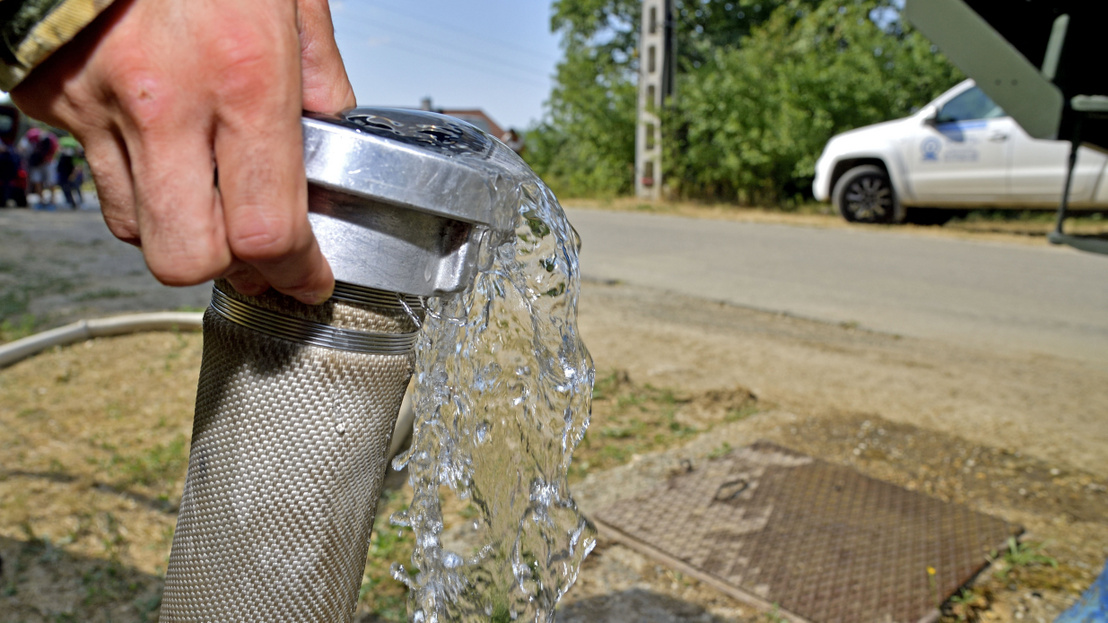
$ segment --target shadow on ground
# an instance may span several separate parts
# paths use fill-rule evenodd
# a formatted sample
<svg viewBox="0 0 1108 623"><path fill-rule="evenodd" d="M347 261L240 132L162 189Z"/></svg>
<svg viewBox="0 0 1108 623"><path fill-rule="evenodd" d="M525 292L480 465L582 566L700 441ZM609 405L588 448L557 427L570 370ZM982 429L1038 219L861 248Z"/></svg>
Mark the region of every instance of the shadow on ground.
<svg viewBox="0 0 1108 623"><path fill-rule="evenodd" d="M558 610L556 618L557 623L589 623L599 621L607 623L677 623L681 622L722 623L727 620L715 616L697 605L639 588L633 588L622 591L593 597L575 602Z"/></svg>
<svg viewBox="0 0 1108 623"><path fill-rule="evenodd" d="M162 579L109 560L74 555L60 545L30 535L24 540L0 537L0 622L40 623L83 622L93 623L129 621L134 622L156 621L162 593Z"/></svg>

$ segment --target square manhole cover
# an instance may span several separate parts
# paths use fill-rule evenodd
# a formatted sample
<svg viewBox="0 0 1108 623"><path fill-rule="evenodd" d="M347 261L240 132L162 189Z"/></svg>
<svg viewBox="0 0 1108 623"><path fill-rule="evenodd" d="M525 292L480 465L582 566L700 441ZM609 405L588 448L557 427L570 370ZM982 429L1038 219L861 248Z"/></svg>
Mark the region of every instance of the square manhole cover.
<svg viewBox="0 0 1108 623"><path fill-rule="evenodd" d="M661 487L602 509L594 518L602 532L648 555L703 580L740 599L765 607L774 605L791 618L821 623L915 622L930 618L944 601L984 567L988 553L999 551L1019 529L1001 520L865 476L849 468L834 465L767 442L760 442L673 477Z"/></svg>

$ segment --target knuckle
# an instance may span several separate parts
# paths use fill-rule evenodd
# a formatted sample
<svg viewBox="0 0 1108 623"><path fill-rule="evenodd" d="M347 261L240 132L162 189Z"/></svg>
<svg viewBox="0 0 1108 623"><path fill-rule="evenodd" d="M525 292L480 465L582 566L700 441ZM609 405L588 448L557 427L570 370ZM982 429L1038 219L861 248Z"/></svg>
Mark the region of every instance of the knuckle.
<svg viewBox="0 0 1108 623"><path fill-rule="evenodd" d="M162 126L173 105L173 98L165 79L157 72L151 71L140 62L132 61L124 61L113 68L111 82L114 86L113 93L120 109L140 130L148 131Z"/></svg>
<svg viewBox="0 0 1108 623"><path fill-rule="evenodd" d="M286 55L275 54L273 45L265 41L267 37L254 33L247 33L242 36L222 37L213 42L215 49L210 56L213 74L218 77L217 83L220 87L216 95L224 101L237 102L251 102L261 97L273 97L274 76L282 74L282 63L287 62Z"/></svg>
<svg viewBox="0 0 1108 623"><path fill-rule="evenodd" d="M232 229L227 236L234 256L248 262L270 262L282 259L296 252L299 246L290 223L282 219L269 219L252 224L248 227Z"/></svg>

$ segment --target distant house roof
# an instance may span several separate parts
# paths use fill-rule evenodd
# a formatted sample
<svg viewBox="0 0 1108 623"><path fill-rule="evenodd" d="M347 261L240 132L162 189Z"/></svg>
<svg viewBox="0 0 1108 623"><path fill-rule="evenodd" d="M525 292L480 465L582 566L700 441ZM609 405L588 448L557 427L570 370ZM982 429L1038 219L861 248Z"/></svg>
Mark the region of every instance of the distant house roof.
<svg viewBox="0 0 1108 623"><path fill-rule="evenodd" d="M487 133L499 139L503 138L506 131L482 110L477 108L471 109L455 109L437 108L433 107L431 98L423 98L420 109L452 116L467 122L477 127Z"/></svg>
<svg viewBox="0 0 1108 623"><path fill-rule="evenodd" d="M471 124L479 128L489 134L497 138L502 138L506 132L499 125L480 109L440 109L441 113L458 118Z"/></svg>

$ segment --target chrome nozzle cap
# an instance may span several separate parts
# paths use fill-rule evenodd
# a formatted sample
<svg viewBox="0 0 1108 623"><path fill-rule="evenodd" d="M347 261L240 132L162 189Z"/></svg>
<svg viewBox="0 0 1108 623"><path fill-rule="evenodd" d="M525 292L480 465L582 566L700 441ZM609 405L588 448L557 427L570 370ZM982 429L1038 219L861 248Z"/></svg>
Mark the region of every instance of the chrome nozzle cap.
<svg viewBox="0 0 1108 623"><path fill-rule="evenodd" d="M433 296L463 290L473 281L480 241L485 231L501 232L510 230L517 202L493 154L504 147L473 126L454 118L423 111L355 107L336 116L309 114L303 118L304 158L309 188L309 217L315 234L337 280L363 287L420 296Z"/></svg>

